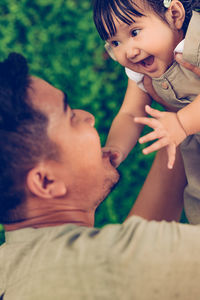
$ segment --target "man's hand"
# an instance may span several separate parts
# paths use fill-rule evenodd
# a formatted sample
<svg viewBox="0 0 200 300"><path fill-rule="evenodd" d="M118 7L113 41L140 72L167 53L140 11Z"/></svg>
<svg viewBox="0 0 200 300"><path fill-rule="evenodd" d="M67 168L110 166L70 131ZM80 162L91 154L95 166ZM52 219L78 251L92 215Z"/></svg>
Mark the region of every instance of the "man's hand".
<svg viewBox="0 0 200 300"><path fill-rule="evenodd" d="M176 54L175 53L175 58L177 62L187 69L191 71L196 74L196 75L200 77L200 68L194 65L193 65L188 62L184 60L183 61L182 54L178 54L180 53Z"/></svg>
<svg viewBox="0 0 200 300"><path fill-rule="evenodd" d="M123 156L122 152L118 149L114 147L110 146L106 146L102 148L102 152L105 153L109 153L110 160L112 164L115 168L117 168L123 160Z"/></svg>
<svg viewBox="0 0 200 300"><path fill-rule="evenodd" d="M141 117L137 117L134 119L136 123L141 123L139 124L147 125L155 130L154 131L140 138L139 141L140 143L144 143L158 139L153 144L143 150L143 154L148 154L152 152L160 149L167 146L168 158L168 169L172 169L174 164L176 153L176 148L187 136L178 118L176 113L170 112L162 112L152 108L146 104L145 108L146 112L153 118Z"/></svg>

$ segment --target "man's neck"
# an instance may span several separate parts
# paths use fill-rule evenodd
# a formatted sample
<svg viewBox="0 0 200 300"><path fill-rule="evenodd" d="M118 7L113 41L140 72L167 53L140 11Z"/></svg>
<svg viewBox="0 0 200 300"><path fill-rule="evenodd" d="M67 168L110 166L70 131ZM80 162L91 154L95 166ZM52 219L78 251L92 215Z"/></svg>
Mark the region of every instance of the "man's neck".
<svg viewBox="0 0 200 300"><path fill-rule="evenodd" d="M57 226L65 224L75 224L80 226L93 227L94 225L94 212L89 212L78 210L72 210L70 211L59 211L51 212L35 216L30 217L25 220L11 224L4 224L4 227L6 231L18 230L24 228L32 227L33 228L39 228L44 227Z"/></svg>

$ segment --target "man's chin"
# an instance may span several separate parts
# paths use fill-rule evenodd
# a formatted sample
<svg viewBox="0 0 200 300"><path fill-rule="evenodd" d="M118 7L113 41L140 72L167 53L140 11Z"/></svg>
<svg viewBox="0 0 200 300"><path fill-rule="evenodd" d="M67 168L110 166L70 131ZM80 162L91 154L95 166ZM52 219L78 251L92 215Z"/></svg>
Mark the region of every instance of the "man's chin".
<svg viewBox="0 0 200 300"><path fill-rule="evenodd" d="M104 153L103 156L104 166L106 170L106 175L105 186L109 187L108 188L108 192L107 195L109 193L113 186L117 185L116 184L119 180L120 176L118 170L112 164L110 159L110 155L108 153Z"/></svg>
<svg viewBox="0 0 200 300"><path fill-rule="evenodd" d="M114 167L115 175L114 182L113 186L115 186L118 182L120 178L120 174L118 170L115 168Z"/></svg>
<svg viewBox="0 0 200 300"><path fill-rule="evenodd" d="M114 171L111 175L110 173L111 176L107 178L104 182L103 191L102 195L98 200L96 204L96 207L98 207L106 198L117 185L119 181L120 176L118 171L113 167L111 167L115 170Z"/></svg>
<svg viewBox="0 0 200 300"><path fill-rule="evenodd" d="M113 186L119 181L120 175L117 169L116 170L116 166L115 168L109 160L109 166L107 170L109 170L108 180L110 180L111 184L109 185Z"/></svg>
<svg viewBox="0 0 200 300"><path fill-rule="evenodd" d="M108 186L109 186L107 192L108 193L104 196L106 197L115 189L119 182L120 176L119 172L115 169L115 176L112 177L114 178L110 178Z"/></svg>
<svg viewBox="0 0 200 300"><path fill-rule="evenodd" d="M112 166L112 175L111 173L109 177L107 177L105 184L106 187L107 185L107 192L105 197L114 189L119 181L120 175L118 171L115 167Z"/></svg>

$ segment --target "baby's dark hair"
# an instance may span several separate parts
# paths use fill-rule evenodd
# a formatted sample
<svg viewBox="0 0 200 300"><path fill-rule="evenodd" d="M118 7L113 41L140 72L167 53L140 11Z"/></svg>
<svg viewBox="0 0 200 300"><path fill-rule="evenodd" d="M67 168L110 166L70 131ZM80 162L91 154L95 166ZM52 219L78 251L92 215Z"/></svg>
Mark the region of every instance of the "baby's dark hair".
<svg viewBox="0 0 200 300"><path fill-rule="evenodd" d="M28 96L28 88L31 88L31 76L30 78L26 59L22 55L15 53L11 53L6 60L0 63L0 223L7 224L17 221L22 221L25 217L23 206L24 207L26 196L26 174L43 159L56 156L57 149L54 143L50 141L47 135L47 131L48 119L43 113L38 110L34 109Z"/></svg>
<svg viewBox="0 0 200 300"><path fill-rule="evenodd" d="M132 0L94 0L93 5L93 14L94 22L96 26L98 32L102 40L106 40L116 34L116 28L114 22L114 18L115 16L125 23L129 25L134 21L134 16L140 17L143 16L140 9L138 5L138 0L136 3ZM198 8L199 8L199 0L195 1L189 0L180 0L184 7L185 11L185 19L182 27L184 34L185 34L192 15L192 10ZM159 17L165 21L165 15L167 8L164 7L163 0L141 0L144 5L148 5Z"/></svg>

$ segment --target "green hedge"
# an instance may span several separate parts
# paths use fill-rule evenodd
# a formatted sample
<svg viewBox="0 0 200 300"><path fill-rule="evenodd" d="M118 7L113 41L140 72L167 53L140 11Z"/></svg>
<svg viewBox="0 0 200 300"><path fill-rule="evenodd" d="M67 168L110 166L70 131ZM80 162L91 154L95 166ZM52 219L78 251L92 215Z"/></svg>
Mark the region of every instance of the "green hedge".
<svg viewBox="0 0 200 300"><path fill-rule="evenodd" d="M1 14L0 21L0 60L6 57L9 52L15 51L24 54L28 60L32 74L42 77L57 87L65 91L69 94L70 104L73 107L83 108L88 110L96 116L96 127L100 133L102 144L103 145L112 120L116 114L121 104L126 87L127 79L121 66L110 59L108 57L104 50L103 42L100 39L93 24L91 0L0 0L0 10ZM144 157L141 152L141 147L137 145L128 158L120 167L121 176L122 178L120 184L107 199L98 209L96 215L96 225L101 226L107 223L114 223L123 221L134 201L148 171L154 155Z"/></svg>

